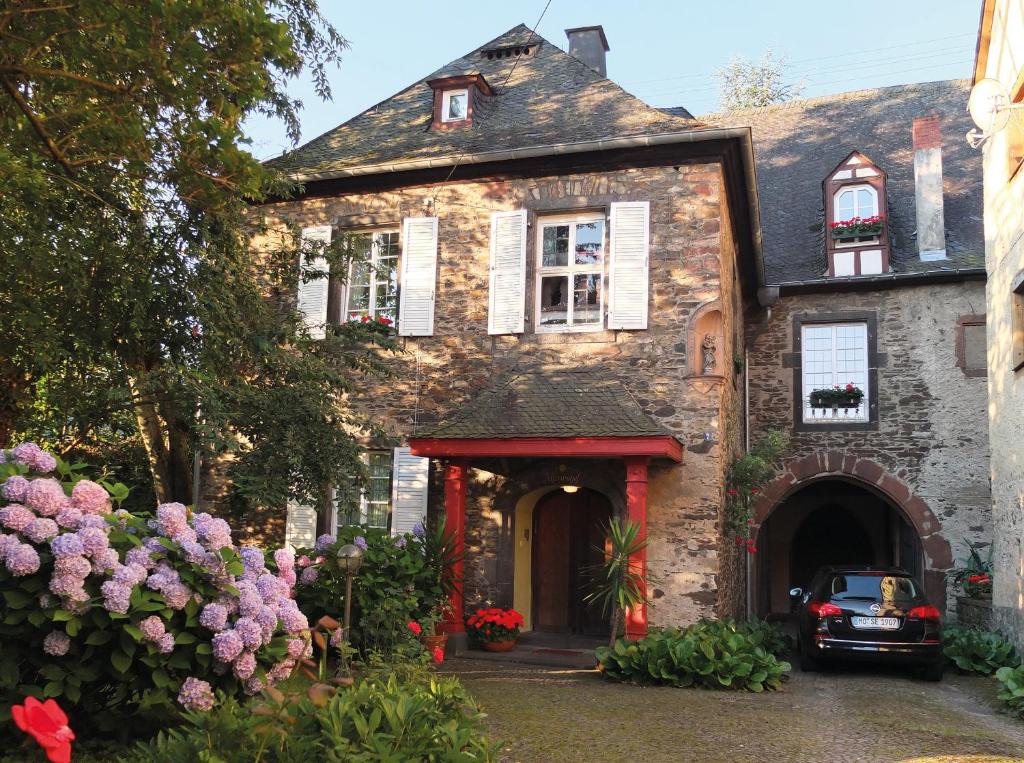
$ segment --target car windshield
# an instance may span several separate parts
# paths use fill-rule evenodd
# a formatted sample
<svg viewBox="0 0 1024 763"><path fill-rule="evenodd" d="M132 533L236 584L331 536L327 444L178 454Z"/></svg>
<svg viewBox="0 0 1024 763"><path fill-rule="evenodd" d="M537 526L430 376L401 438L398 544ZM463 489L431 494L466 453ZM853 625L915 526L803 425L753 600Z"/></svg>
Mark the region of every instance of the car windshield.
<svg viewBox="0 0 1024 763"><path fill-rule="evenodd" d="M886 602L916 601L920 594L914 581L911 577L879 574L848 574L834 576L831 583L831 594L834 599L868 599Z"/></svg>

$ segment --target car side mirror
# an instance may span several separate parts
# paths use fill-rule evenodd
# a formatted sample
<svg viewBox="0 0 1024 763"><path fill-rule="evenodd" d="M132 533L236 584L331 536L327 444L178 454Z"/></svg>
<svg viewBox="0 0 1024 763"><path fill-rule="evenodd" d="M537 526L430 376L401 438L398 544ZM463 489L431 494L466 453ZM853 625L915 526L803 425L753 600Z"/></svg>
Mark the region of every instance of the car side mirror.
<svg viewBox="0 0 1024 763"><path fill-rule="evenodd" d="M802 588L797 587L790 589L789 594L790 598L795 599L799 599L803 594Z"/></svg>

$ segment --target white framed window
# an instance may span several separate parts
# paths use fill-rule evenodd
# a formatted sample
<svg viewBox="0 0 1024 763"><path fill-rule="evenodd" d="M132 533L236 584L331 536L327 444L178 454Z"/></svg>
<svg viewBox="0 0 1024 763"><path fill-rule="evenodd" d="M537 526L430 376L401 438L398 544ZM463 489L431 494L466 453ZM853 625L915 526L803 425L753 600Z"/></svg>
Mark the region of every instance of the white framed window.
<svg viewBox="0 0 1024 763"><path fill-rule="evenodd" d="M872 392L869 388L868 338L867 323L805 324L801 328L803 419L805 423L864 422L869 421L869 405ZM816 390L845 388L849 383L863 391L864 395L857 408L811 408L811 393Z"/></svg>
<svg viewBox="0 0 1024 763"><path fill-rule="evenodd" d="M540 218L537 226L536 311L538 332L593 331L603 329L604 302L605 218L602 213L585 213L573 215Z"/></svg>
<svg viewBox="0 0 1024 763"><path fill-rule="evenodd" d="M359 524L388 529L392 510L393 451L369 451L362 456L368 472L368 483L357 497L346 493L344 489L340 489L335 492L335 514L336 526Z"/></svg>
<svg viewBox="0 0 1024 763"><path fill-rule="evenodd" d="M468 89L463 89L447 90L442 93L441 114L441 122L451 122L460 121L468 119L469 95Z"/></svg>
<svg viewBox="0 0 1024 763"><path fill-rule="evenodd" d="M399 233L396 229L350 234L350 244L353 248L345 299L345 318L349 320L385 318L395 322L397 310L398 274L400 252Z"/></svg>
<svg viewBox="0 0 1024 763"><path fill-rule="evenodd" d="M845 221L857 217L862 219L877 216L879 212L878 193L870 184L846 186L837 191L834 197L834 221ZM836 247L851 246L866 243L874 243L878 241L878 236L862 236L837 242Z"/></svg>

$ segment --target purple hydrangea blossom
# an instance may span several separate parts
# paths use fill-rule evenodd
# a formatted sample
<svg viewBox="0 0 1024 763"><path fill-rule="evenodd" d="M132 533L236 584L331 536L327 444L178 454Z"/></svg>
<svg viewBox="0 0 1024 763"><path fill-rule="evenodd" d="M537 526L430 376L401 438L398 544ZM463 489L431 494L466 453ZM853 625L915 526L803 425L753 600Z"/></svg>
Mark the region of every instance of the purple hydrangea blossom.
<svg viewBox="0 0 1024 763"><path fill-rule="evenodd" d="M23 531L36 519L36 515L29 509L24 506L16 504L12 504L0 509L0 522L9 530L17 532Z"/></svg>
<svg viewBox="0 0 1024 763"><path fill-rule="evenodd" d="M187 526L169 537L178 544L189 543L194 543L198 541L198 537L195 531L190 527Z"/></svg>
<svg viewBox="0 0 1024 763"><path fill-rule="evenodd" d="M20 544L16 536L0 533L0 561L3 561L8 551Z"/></svg>
<svg viewBox="0 0 1024 763"><path fill-rule="evenodd" d="M101 514L110 512L110 497L106 490L100 485L89 480L80 480L73 486L71 497L72 506L88 514Z"/></svg>
<svg viewBox="0 0 1024 763"><path fill-rule="evenodd" d="M71 641L69 636L65 633L61 631L51 631L45 638L43 644L43 651L47 654L53 656L64 656L68 652Z"/></svg>
<svg viewBox="0 0 1024 763"><path fill-rule="evenodd" d="M68 574L56 574L49 580L49 588L50 592L65 599L78 601L88 597L84 595L84 578Z"/></svg>
<svg viewBox="0 0 1024 763"><path fill-rule="evenodd" d="M92 565L93 571L97 574L103 574L111 570L117 569L120 565L119 557L117 551L112 548L107 548L92 558Z"/></svg>
<svg viewBox="0 0 1024 763"><path fill-rule="evenodd" d="M93 557L105 551L109 546L109 541L105 531L95 527L85 527L80 529L76 533L81 541L86 555Z"/></svg>
<svg viewBox="0 0 1024 763"><path fill-rule="evenodd" d="M255 618L264 632L265 640L269 640L276 629L278 620L276 610L268 606L263 606Z"/></svg>
<svg viewBox="0 0 1024 763"><path fill-rule="evenodd" d="M3 497L9 501L20 503L24 501L26 493L30 483L24 476L18 475L13 475L4 482L2 491Z"/></svg>
<svg viewBox="0 0 1024 763"><path fill-rule="evenodd" d="M289 678L293 672L297 663L293 660L285 660L274 665L267 673L267 679L270 684L274 684Z"/></svg>
<svg viewBox="0 0 1024 763"><path fill-rule="evenodd" d="M165 553L167 549L162 544L158 538L154 537L149 537L143 540L143 546L150 551L154 553Z"/></svg>
<svg viewBox="0 0 1024 763"><path fill-rule="evenodd" d="M407 544L407 539L403 536L399 536L395 539L394 544L396 548L405 548Z"/></svg>
<svg viewBox="0 0 1024 763"><path fill-rule="evenodd" d="M273 575L266 573L258 578L256 582L256 589L264 602L274 602L281 597L282 593L281 586L281 581Z"/></svg>
<svg viewBox="0 0 1024 763"><path fill-rule="evenodd" d="M48 473L56 469L56 459L45 451L34 442L26 442L12 449L11 454L14 461L30 468L40 473Z"/></svg>
<svg viewBox="0 0 1024 763"><path fill-rule="evenodd" d="M318 568L310 566L303 570L298 582L302 585L310 585L316 582L318 578Z"/></svg>
<svg viewBox="0 0 1024 763"><path fill-rule="evenodd" d="M225 663L230 663L234 661L242 651L244 647L243 641L240 635L233 630L226 630L214 635L212 642L213 655L218 660Z"/></svg>
<svg viewBox="0 0 1024 763"><path fill-rule="evenodd" d="M38 572L40 565L40 558L35 548L28 544L21 543L16 547L9 549L5 557L5 564L9 572L16 577L26 576Z"/></svg>
<svg viewBox="0 0 1024 763"><path fill-rule="evenodd" d="M299 659L304 655L306 643L303 639L291 639L287 641L286 650L289 657L294 660Z"/></svg>
<svg viewBox="0 0 1024 763"><path fill-rule="evenodd" d="M364 536L357 536L354 540L354 544L365 552L368 548L368 544Z"/></svg>
<svg viewBox="0 0 1024 763"><path fill-rule="evenodd" d="M63 556L55 558L54 567L54 575L68 575L82 579L85 579L91 571L91 566L88 560L82 556Z"/></svg>
<svg viewBox="0 0 1024 763"><path fill-rule="evenodd" d="M199 616L199 621L201 625L211 631L218 632L222 631L226 627L228 615L227 609L223 605L216 603L211 603L204 606Z"/></svg>
<svg viewBox="0 0 1024 763"><path fill-rule="evenodd" d="M274 550L273 557L275 564L280 572L293 569L295 564L295 555L291 550L284 548Z"/></svg>
<svg viewBox="0 0 1024 763"><path fill-rule="evenodd" d="M238 611L241 616L246 617L251 617L255 616L263 605L263 600L255 586L247 581L238 582L239 597L238 595Z"/></svg>
<svg viewBox="0 0 1024 763"><path fill-rule="evenodd" d="M256 672L257 662L255 656L251 652L245 651L233 662L233 671L236 677L241 680L247 680Z"/></svg>
<svg viewBox="0 0 1024 763"><path fill-rule="evenodd" d="M113 580L130 588L140 584L147 579L147 572L146 568L138 564L133 563L125 565L121 565L114 568Z"/></svg>
<svg viewBox="0 0 1024 763"><path fill-rule="evenodd" d="M165 634L166 628L162 619L156 615L152 615L139 622L138 626L146 640L155 642Z"/></svg>
<svg viewBox="0 0 1024 763"><path fill-rule="evenodd" d="M239 551L243 565L247 571L252 571L258 573L262 573L265 569L265 561L263 552L260 548L252 546L243 546Z"/></svg>
<svg viewBox="0 0 1024 763"><path fill-rule="evenodd" d="M129 608L131 594L132 588L116 581L112 580L106 582L101 586L101 590L104 600L103 605L108 611L122 614L126 614Z"/></svg>
<svg viewBox="0 0 1024 763"><path fill-rule="evenodd" d="M307 630L309 626L308 620L304 614L298 609L293 600L289 600L292 604L289 606L282 606L279 610L278 615L286 632L293 635Z"/></svg>
<svg viewBox="0 0 1024 763"><path fill-rule="evenodd" d="M36 511L39 515L49 517L55 516L68 505L68 499L60 482L51 478L32 480L25 492L25 504Z"/></svg>
<svg viewBox="0 0 1024 763"><path fill-rule="evenodd" d="M244 686L244 690L246 694L251 696L260 693L265 687L264 681L257 675L254 675L245 681Z"/></svg>
<svg viewBox="0 0 1024 763"><path fill-rule="evenodd" d="M160 532L167 537L173 537L178 535L188 528L186 507L179 503L164 503L158 506L156 514L157 526Z"/></svg>
<svg viewBox="0 0 1024 763"><path fill-rule="evenodd" d="M99 529L105 532L109 532L110 527L103 517L98 515L85 514L79 519L78 530L91 528L94 529Z"/></svg>
<svg viewBox="0 0 1024 763"><path fill-rule="evenodd" d="M80 521L82 518L82 512L78 509L72 507L68 507L63 509L57 514L56 519L57 524L66 529L74 530L78 529Z"/></svg>
<svg viewBox="0 0 1024 763"><path fill-rule="evenodd" d="M337 540L336 536L329 534L322 534L315 540L315 550L318 552L322 552L335 544Z"/></svg>
<svg viewBox="0 0 1024 763"><path fill-rule="evenodd" d="M211 685L206 681L190 676L184 682L177 698L178 702L187 710L194 711L207 711L213 708L215 700Z"/></svg>
<svg viewBox="0 0 1024 763"><path fill-rule="evenodd" d="M148 548L141 546L133 548L126 552L124 561L126 565L138 565L148 570L156 566L156 562L152 559L151 552Z"/></svg>
<svg viewBox="0 0 1024 763"><path fill-rule="evenodd" d="M80 537L74 533L65 533L53 538L50 542L51 551L55 557L68 556L80 556L84 555L84 549Z"/></svg>
<svg viewBox="0 0 1024 763"><path fill-rule="evenodd" d="M37 518L30 523L28 527L24 529L24 535L34 543L41 544L51 539L59 533L59 528L57 524L54 520L47 518Z"/></svg>
<svg viewBox="0 0 1024 763"><path fill-rule="evenodd" d="M169 633L164 633L156 642L159 652L163 654L169 654L174 651L175 642L175 638L173 634Z"/></svg>
<svg viewBox="0 0 1024 763"><path fill-rule="evenodd" d="M422 539L426 536L426 531L424 526L422 522L418 522L413 525L412 533L414 537Z"/></svg>
<svg viewBox="0 0 1024 763"><path fill-rule="evenodd" d="M244 646L248 649L254 650L259 648L263 642L263 631L258 622L254 618L242 616L234 623L234 631L241 639Z"/></svg>
<svg viewBox="0 0 1024 763"><path fill-rule="evenodd" d="M203 564L206 560L206 551L202 545L197 542L185 541L180 544L182 548L183 555L189 563L199 565Z"/></svg>
<svg viewBox="0 0 1024 763"><path fill-rule="evenodd" d="M231 529L229 525L225 520L218 518L212 518L201 525L196 525L196 531L206 548L212 551L231 546Z"/></svg>
<svg viewBox="0 0 1024 763"><path fill-rule="evenodd" d="M179 582L173 582L163 587L161 592L168 607L174 610L180 610L184 609L192 595L192 591L185 585Z"/></svg>

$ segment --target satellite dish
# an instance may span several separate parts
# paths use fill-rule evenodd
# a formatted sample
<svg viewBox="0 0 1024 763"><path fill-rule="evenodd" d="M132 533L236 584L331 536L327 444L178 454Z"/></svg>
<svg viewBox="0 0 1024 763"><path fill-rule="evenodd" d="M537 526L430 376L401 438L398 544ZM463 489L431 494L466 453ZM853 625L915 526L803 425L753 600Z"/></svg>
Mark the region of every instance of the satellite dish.
<svg viewBox="0 0 1024 763"><path fill-rule="evenodd" d="M1008 99L1001 83L997 80L990 78L986 78L977 82L972 89L969 100L968 109L972 119L979 129L987 136L1004 128L1011 116L1008 107Z"/></svg>

